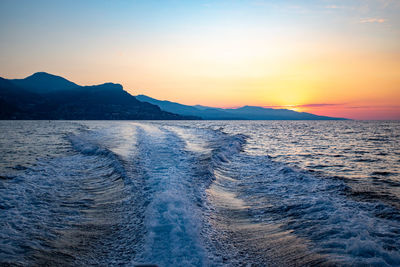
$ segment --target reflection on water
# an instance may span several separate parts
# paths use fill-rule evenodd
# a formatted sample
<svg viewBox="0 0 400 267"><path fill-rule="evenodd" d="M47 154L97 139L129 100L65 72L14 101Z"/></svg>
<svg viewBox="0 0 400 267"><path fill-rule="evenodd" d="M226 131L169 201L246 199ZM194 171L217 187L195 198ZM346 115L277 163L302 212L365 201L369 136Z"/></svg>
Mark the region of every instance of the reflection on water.
<svg viewBox="0 0 400 267"><path fill-rule="evenodd" d="M399 143L400 137L400 123L395 121L282 121L264 121L258 122L225 123L223 130L230 134L245 133L250 137L247 141L245 148L246 153L253 155L268 155L276 161L280 161L297 168L310 171L316 175L330 178L343 179L350 185L353 194L364 195L365 199L372 198L381 198L400 209L400 147Z"/></svg>

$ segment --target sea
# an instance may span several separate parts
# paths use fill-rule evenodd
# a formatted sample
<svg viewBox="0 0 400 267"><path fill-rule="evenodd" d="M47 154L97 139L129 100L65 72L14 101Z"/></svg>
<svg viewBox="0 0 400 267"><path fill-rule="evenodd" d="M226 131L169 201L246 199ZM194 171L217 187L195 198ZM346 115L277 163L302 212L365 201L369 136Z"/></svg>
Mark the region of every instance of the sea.
<svg viewBox="0 0 400 267"><path fill-rule="evenodd" d="M352 121L0 121L0 266L134 266L138 265L175 266L400 266L400 121Z"/></svg>

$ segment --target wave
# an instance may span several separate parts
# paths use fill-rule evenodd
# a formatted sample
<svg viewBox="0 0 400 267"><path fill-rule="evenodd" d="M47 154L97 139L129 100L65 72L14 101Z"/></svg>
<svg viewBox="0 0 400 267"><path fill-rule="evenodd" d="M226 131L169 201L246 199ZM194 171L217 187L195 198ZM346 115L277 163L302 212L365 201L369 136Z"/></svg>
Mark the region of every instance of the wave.
<svg viewBox="0 0 400 267"><path fill-rule="evenodd" d="M138 132L138 150L141 157L138 163L146 188L145 197L148 204L145 213L145 227L146 235L142 249L138 256L134 259L133 263L150 263L162 266L199 266L207 264L204 245L201 238L200 231L202 225L201 196L196 193L197 182L191 174L192 165L191 158L182 151L186 144L175 134L165 129L150 125L144 125L140 124Z"/></svg>
<svg viewBox="0 0 400 267"><path fill-rule="evenodd" d="M211 182L206 189L205 208L203 212L204 220L205 242L209 249L208 253L221 264L239 265L248 264L297 265L336 264L344 265L356 262L369 265L393 265L400 261L400 255L397 251L400 245L396 237L398 229L397 212L392 206L377 202L360 202L346 194L351 190L343 180L320 176L315 176L311 172L291 167L281 162L276 162L271 157L251 155L243 151L248 137L244 135L229 135L219 131L189 129L184 130L192 134L185 134L186 143L197 142L196 139L206 139L211 152L208 158L206 175Z"/></svg>
<svg viewBox="0 0 400 267"><path fill-rule="evenodd" d="M3 211L0 223L0 240L10 240L0 244L0 258L3 264L24 265L121 265L154 264L166 266L321 265L395 265L400 262L398 234L399 223L397 210L383 202L358 199L343 179L327 177L296 168L267 155L255 154L247 150L252 137L242 134L227 134L220 126L210 123L194 127L183 122L117 122L110 124L102 122L83 123L79 131L65 134L71 149L66 154L48 159L42 159L34 166L20 170L15 178L0 178L0 197L4 200L0 207Z"/></svg>
<svg viewBox="0 0 400 267"><path fill-rule="evenodd" d="M3 208L0 235L2 240L9 240L0 246L1 264L24 265L88 265L108 263L113 260L122 261L134 254L136 250L135 246L140 238L141 232L140 228L142 212L138 206L141 202L139 195L140 190L132 183L121 162L115 154L97 144L90 141L86 132L79 135L71 135L67 137L77 154L72 151L67 155L47 160L39 160L34 167L24 170L14 179L8 180L4 190L0 190L0 196L3 201ZM138 209L131 209L134 204Z"/></svg>
<svg viewBox="0 0 400 267"><path fill-rule="evenodd" d="M348 197L346 193L349 189L343 182L314 176L310 173L290 167L283 163L273 161L268 157L248 155L242 153L232 156L229 162L224 161L215 170L217 180L209 191L214 204L220 209L217 221L229 237L225 239L240 244L235 247L247 255L252 255L247 261L257 259L266 264L293 265L310 265L326 263L335 264L350 264L354 262L370 265L392 265L400 262L400 255L398 251L400 244L397 238L399 223L393 216L376 216L380 214L398 214L393 207L378 202L358 202ZM254 238L257 244L250 244L247 240ZM239 200L233 202L232 195ZM221 201L221 195L226 197Z"/></svg>

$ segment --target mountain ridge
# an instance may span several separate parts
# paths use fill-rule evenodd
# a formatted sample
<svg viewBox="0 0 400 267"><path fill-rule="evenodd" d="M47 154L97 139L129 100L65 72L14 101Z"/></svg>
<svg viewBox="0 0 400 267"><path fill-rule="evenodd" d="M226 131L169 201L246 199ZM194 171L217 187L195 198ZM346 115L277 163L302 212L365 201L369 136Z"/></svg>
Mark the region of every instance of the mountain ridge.
<svg viewBox="0 0 400 267"><path fill-rule="evenodd" d="M0 78L0 119L76 119L133 120L148 119L152 120L167 119L197 119L220 120L344 120L344 118L327 117L304 112L298 112L286 109L277 109L246 105L238 108L217 108L199 105L190 106L166 100L160 100L143 95L134 96L124 90L122 84L107 82L102 84L82 86L77 84L62 77L44 72L38 72L22 79L10 79Z"/></svg>
<svg viewBox="0 0 400 267"><path fill-rule="evenodd" d="M182 115L195 115L201 117L202 119L217 120L221 119L222 120L228 119L233 120L346 120L348 119L316 115L311 113L303 112L298 112L286 109L277 109L246 105L238 108L216 108L199 105L195 105L193 106L181 104L175 102L164 100L160 100L144 95L138 95L135 97L141 101L145 101L157 105L163 110L176 113Z"/></svg>
<svg viewBox="0 0 400 267"><path fill-rule="evenodd" d="M56 90L64 90L76 88L79 88L79 85L68 80L60 76L55 75L44 72L37 72L27 77L22 79L11 79L10 81L16 85L20 87L33 92L40 93L50 92Z"/></svg>
<svg viewBox="0 0 400 267"><path fill-rule="evenodd" d="M109 82L97 85L85 86L81 86L62 77L43 72L39 72L22 79L10 79L0 78L0 119L43 119L88 120L168 120L199 119L198 117L188 116L184 116L161 110L158 106L145 102L140 101L123 89L122 85Z"/></svg>

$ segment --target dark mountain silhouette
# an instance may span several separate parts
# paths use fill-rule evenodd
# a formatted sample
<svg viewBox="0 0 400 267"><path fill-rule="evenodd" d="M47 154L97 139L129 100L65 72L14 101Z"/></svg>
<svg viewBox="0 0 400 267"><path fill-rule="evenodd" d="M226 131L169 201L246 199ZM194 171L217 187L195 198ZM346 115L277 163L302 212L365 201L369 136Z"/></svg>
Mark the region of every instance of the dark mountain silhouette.
<svg viewBox="0 0 400 267"><path fill-rule="evenodd" d="M204 119L217 120L221 119L222 120L226 119L243 120L344 120L341 118L337 118L315 115L310 113L298 112L286 109L276 109L253 106L246 106L234 109L229 109L215 108L198 105L192 106L179 104L174 102L158 100L144 95L139 95L135 97L141 101L143 101L157 105L163 110L183 115L198 116Z"/></svg>
<svg viewBox="0 0 400 267"><path fill-rule="evenodd" d="M297 112L292 110L284 109L280 109L266 108L255 106L245 106L235 109L225 109L225 111L229 113L234 114L243 118L254 120L263 120L267 119L276 120L343 120L343 118L336 118L324 116L321 116L309 113L303 112Z"/></svg>
<svg viewBox="0 0 400 267"><path fill-rule="evenodd" d="M40 103L42 98L38 95L29 91L20 88L13 83L6 79L0 78L0 119L7 118L11 118L15 114L23 112L24 109L28 109L30 105Z"/></svg>
<svg viewBox="0 0 400 267"><path fill-rule="evenodd" d="M43 93L73 89L78 89L80 86L62 77L46 73L47 72L37 72L32 75L27 77L23 79L16 79L10 80L13 84L30 91L38 93Z"/></svg>
<svg viewBox="0 0 400 267"><path fill-rule="evenodd" d="M120 84L107 83L94 86L80 86L61 77L41 72L28 77L24 79L15 79L11 80L0 78L0 119L57 119L80 120L87 119L106 120L110 119L123 120L150 119L148 120L173 119L200 119L197 117L183 116L161 110L158 106L148 103L139 101L133 96L126 92Z"/></svg>
<svg viewBox="0 0 400 267"><path fill-rule="evenodd" d="M222 109L206 107L207 106L193 106L185 105L173 102L167 101L158 100L144 95L137 95L136 98L140 101L146 102L154 104L158 106L163 110L167 111L170 110L174 110L176 114L184 114L190 116L198 116L204 119L242 119L235 115L230 114Z"/></svg>
<svg viewBox="0 0 400 267"><path fill-rule="evenodd" d="M341 118L335 118L315 115L310 113L298 112L285 109L277 109L249 106L233 109L214 108L200 105L190 106L168 101L162 101L143 95L133 96L126 92L120 84L108 83L92 86L80 86L62 77L53 75L43 72L39 72L23 79L8 79L0 78L0 119L62 119L77 120L88 119L105 120L112 119L121 120L152 119L156 120L163 119L210 119L215 120L219 119L246 120L335 120Z"/></svg>

